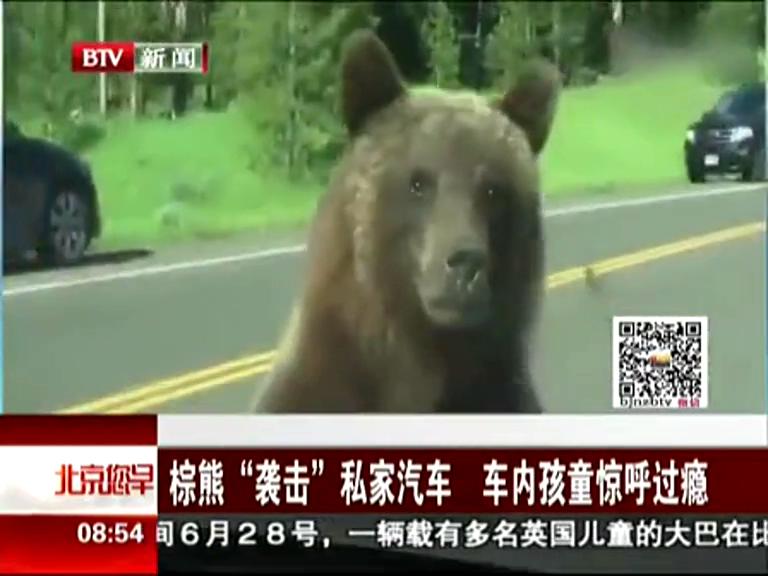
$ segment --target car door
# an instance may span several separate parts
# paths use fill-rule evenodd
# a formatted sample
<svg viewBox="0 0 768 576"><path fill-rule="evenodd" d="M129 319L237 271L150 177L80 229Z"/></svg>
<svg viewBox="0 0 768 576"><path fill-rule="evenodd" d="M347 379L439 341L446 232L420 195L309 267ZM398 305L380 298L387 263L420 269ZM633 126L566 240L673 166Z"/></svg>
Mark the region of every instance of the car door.
<svg viewBox="0 0 768 576"><path fill-rule="evenodd" d="M751 127L755 135L756 143L761 144L765 141L765 88L762 86L755 86L743 92L737 111L739 118L745 124Z"/></svg>
<svg viewBox="0 0 768 576"><path fill-rule="evenodd" d="M40 236L47 189L46 180L34 156L34 151L23 138L12 138L3 144L3 256L19 256L26 252L37 248Z"/></svg>

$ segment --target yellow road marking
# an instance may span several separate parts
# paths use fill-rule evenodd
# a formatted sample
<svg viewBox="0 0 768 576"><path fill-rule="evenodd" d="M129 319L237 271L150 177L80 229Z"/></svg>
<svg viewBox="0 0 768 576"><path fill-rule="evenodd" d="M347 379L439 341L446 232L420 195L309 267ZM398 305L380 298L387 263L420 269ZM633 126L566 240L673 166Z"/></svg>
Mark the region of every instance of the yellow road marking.
<svg viewBox="0 0 768 576"><path fill-rule="evenodd" d="M272 350L244 357L190 373L153 382L146 385L70 407L58 412L63 414L86 413L132 413L137 412L268 372L276 355L276 351ZM755 222L646 249L612 258L602 260L590 265L570 268L552 274L547 277L546 287L551 290L585 279L589 268L596 277L661 259L765 232L765 222Z"/></svg>
<svg viewBox="0 0 768 576"><path fill-rule="evenodd" d="M122 404L130 404L149 396L189 385L194 385L200 381L212 377L216 378L225 373L254 365L270 365L276 353L274 350L254 355L250 355L204 369L179 376L163 379L144 386L128 390L124 392L103 397L99 399L65 409L58 413L64 414L85 413L96 413L110 410Z"/></svg>
<svg viewBox="0 0 768 576"><path fill-rule="evenodd" d="M182 387L157 396L150 396L142 400L122 405L107 411L107 414L122 414L139 412L144 409L163 404L208 390L264 373L269 372L272 367L272 362L263 362L254 366L221 375L209 380L204 380L188 387Z"/></svg>
<svg viewBox="0 0 768 576"><path fill-rule="evenodd" d="M547 278L547 288L551 289L585 279L587 269L590 268L595 276L603 275L663 258L692 251L713 245L754 235L765 231L766 225L762 221L745 225L731 228L712 233L694 237L671 243L638 251L599 261L591 265L575 267L554 273Z"/></svg>

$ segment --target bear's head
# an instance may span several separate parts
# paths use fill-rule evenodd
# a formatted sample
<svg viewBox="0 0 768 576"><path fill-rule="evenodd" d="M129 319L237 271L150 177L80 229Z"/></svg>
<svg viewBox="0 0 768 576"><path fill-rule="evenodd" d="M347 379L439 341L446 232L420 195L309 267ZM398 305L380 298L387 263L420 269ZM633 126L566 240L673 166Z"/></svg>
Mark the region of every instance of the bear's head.
<svg viewBox="0 0 768 576"><path fill-rule="evenodd" d="M342 67L342 114L352 142L338 174L347 197L356 276L379 296L388 315L407 313L437 330L467 330L483 326L495 318L507 322L508 316L535 304L533 298L541 279L542 262L540 201L536 158L548 138L559 91L559 73L541 62L524 71L516 85L495 103L475 95L437 90L425 92L407 89L389 51L371 31L356 32L346 47Z"/></svg>

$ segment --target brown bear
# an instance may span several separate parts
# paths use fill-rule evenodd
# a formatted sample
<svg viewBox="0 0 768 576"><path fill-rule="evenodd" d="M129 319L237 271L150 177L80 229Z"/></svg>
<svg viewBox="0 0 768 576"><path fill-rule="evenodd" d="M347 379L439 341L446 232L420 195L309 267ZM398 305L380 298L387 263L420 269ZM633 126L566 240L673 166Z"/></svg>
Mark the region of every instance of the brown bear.
<svg viewBox="0 0 768 576"><path fill-rule="evenodd" d="M530 67L498 102L488 102L476 95L439 91L421 93L407 89L389 51L372 31L358 31L349 39L343 55L341 97L343 118L351 138L318 209L308 240L308 275L275 369L256 400L254 411L269 413L328 413L371 412L422 413L541 412L529 373L529 342L543 286L543 239L536 157L547 141L559 93L559 73L543 62Z"/></svg>

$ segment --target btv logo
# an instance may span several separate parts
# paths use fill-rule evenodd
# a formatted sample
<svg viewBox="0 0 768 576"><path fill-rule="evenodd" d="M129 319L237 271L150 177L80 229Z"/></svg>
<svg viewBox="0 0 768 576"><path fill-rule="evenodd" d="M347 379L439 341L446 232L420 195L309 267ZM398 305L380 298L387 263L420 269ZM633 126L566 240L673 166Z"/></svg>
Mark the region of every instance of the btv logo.
<svg viewBox="0 0 768 576"><path fill-rule="evenodd" d="M134 55L135 51L133 42L77 42L72 45L72 68L73 72L83 73L118 72L129 73L134 71Z"/></svg>

